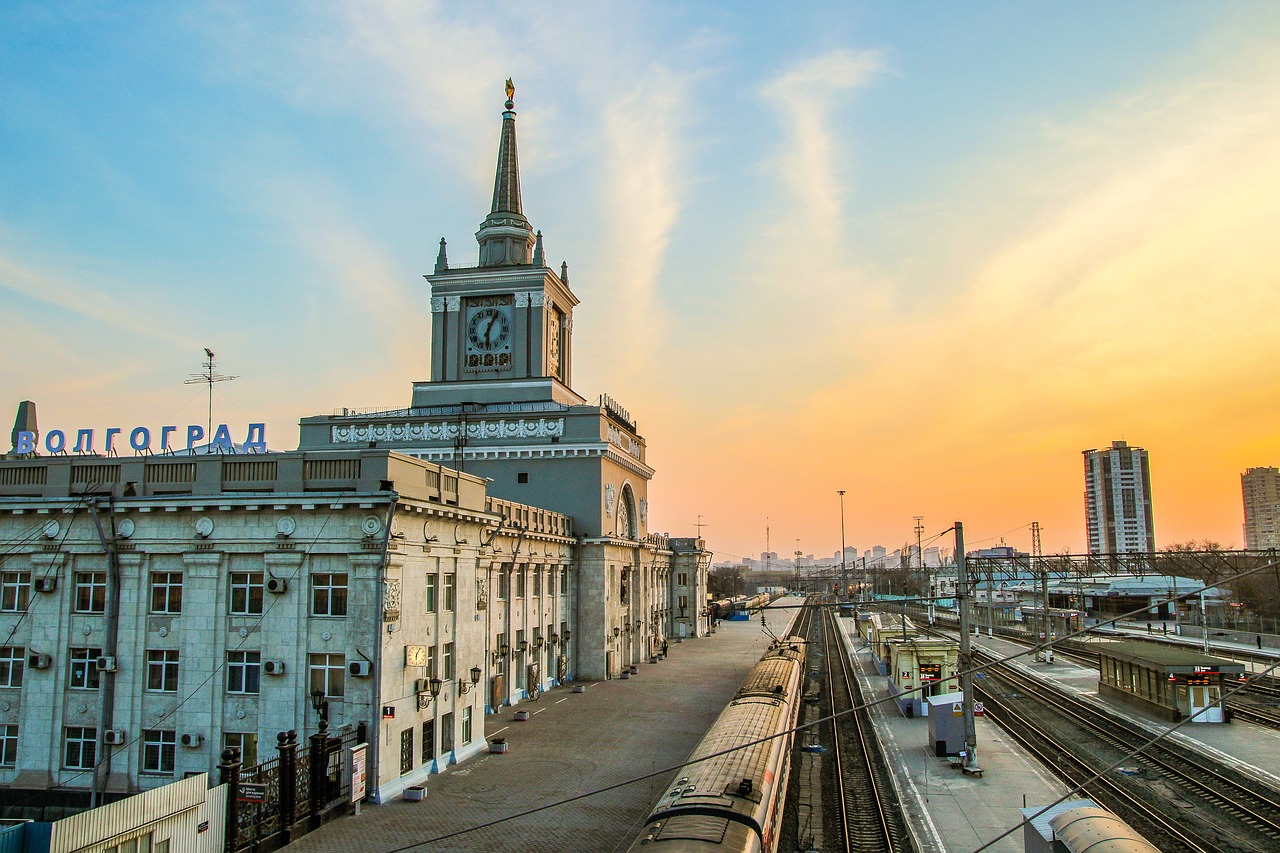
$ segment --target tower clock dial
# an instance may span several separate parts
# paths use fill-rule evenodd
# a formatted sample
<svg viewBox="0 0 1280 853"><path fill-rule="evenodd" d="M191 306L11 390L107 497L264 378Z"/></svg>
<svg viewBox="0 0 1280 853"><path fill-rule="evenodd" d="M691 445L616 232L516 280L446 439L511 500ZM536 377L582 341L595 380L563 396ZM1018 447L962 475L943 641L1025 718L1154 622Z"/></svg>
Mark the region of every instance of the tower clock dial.
<svg viewBox="0 0 1280 853"><path fill-rule="evenodd" d="M467 341L469 350L481 353L499 352L508 349L511 335L511 317L502 307L484 307L472 311L468 319L467 328Z"/></svg>

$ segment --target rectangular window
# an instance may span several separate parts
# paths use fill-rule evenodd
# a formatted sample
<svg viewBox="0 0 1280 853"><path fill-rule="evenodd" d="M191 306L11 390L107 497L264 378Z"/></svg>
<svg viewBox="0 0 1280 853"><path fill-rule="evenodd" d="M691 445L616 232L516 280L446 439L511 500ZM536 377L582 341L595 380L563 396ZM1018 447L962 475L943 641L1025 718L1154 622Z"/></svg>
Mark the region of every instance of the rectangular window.
<svg viewBox="0 0 1280 853"><path fill-rule="evenodd" d="M345 656L341 654L315 653L308 655L310 679L310 692L321 690L327 698L340 699L344 696L346 663Z"/></svg>
<svg viewBox="0 0 1280 853"><path fill-rule="evenodd" d="M422 746L421 759L424 764L435 759L435 725L434 720L428 720L423 722L422 727Z"/></svg>
<svg viewBox="0 0 1280 853"><path fill-rule="evenodd" d="M510 596L510 572L500 569L498 575L498 594L497 596L499 600L507 600Z"/></svg>
<svg viewBox="0 0 1280 853"><path fill-rule="evenodd" d="M260 651L227 651L226 680L226 692L237 694L256 694L260 693L261 655Z"/></svg>
<svg viewBox="0 0 1280 853"><path fill-rule="evenodd" d="M443 755L453 751L454 747L454 714L450 712L441 716L441 730L440 735L441 739L440 750Z"/></svg>
<svg viewBox="0 0 1280 853"><path fill-rule="evenodd" d="M501 675L505 674L506 662L506 656L500 654L505 640L504 632L499 631L495 636L493 652L500 655L497 663L496 674Z"/></svg>
<svg viewBox="0 0 1280 853"><path fill-rule="evenodd" d="M174 775L177 735L174 730L144 730L142 744L142 773L157 775Z"/></svg>
<svg viewBox="0 0 1280 853"><path fill-rule="evenodd" d="M231 615L259 615L263 613L264 577L264 572L231 572L229 576L230 589L229 606Z"/></svg>
<svg viewBox="0 0 1280 853"><path fill-rule="evenodd" d="M466 745L472 742L472 709L469 705L462 710L462 731L461 735L463 744Z"/></svg>
<svg viewBox="0 0 1280 853"><path fill-rule="evenodd" d="M182 613L183 574L179 572L151 572L151 613L176 614Z"/></svg>
<svg viewBox="0 0 1280 853"><path fill-rule="evenodd" d="M179 664L179 650L147 650L146 654L147 666L147 691L154 692L176 692L178 688Z"/></svg>
<svg viewBox="0 0 1280 853"><path fill-rule="evenodd" d="M436 613L437 603L436 597L437 587L437 580L438 576L435 574L428 574L425 578L425 613Z"/></svg>
<svg viewBox="0 0 1280 853"><path fill-rule="evenodd" d="M426 669L428 678L438 677L437 667L437 650L435 646L431 646L427 648L427 660Z"/></svg>
<svg viewBox="0 0 1280 853"><path fill-rule="evenodd" d="M97 733L95 728L70 726L64 729L64 746L63 767L67 769L92 769L96 761L96 747Z"/></svg>
<svg viewBox="0 0 1280 853"><path fill-rule="evenodd" d="M526 572L523 570L517 570L516 575L516 590L515 597L522 600L525 596L526 588Z"/></svg>
<svg viewBox="0 0 1280 853"><path fill-rule="evenodd" d="M678 605L682 612L681 615L684 616L683 611L687 608L688 604L688 600L687 596L681 595L679 598Z"/></svg>
<svg viewBox="0 0 1280 853"><path fill-rule="evenodd" d="M402 730L401 734L400 753L400 775L405 775L409 773L413 770L413 750L414 728L409 727Z"/></svg>
<svg viewBox="0 0 1280 853"><path fill-rule="evenodd" d="M7 612L23 612L28 608L30 599L31 585L31 572L6 571L0 574L0 611Z"/></svg>
<svg viewBox="0 0 1280 853"><path fill-rule="evenodd" d="M536 598L542 595L542 571L535 569L533 575L534 585L533 594Z"/></svg>
<svg viewBox="0 0 1280 853"><path fill-rule="evenodd" d="M90 647L72 647L70 650L68 680L68 687L80 689L99 689L100 675L96 667L96 659L102 655L102 649Z"/></svg>
<svg viewBox="0 0 1280 853"><path fill-rule="evenodd" d="M687 573L678 573L677 578L677 584L680 586L688 586L688 577Z"/></svg>
<svg viewBox="0 0 1280 853"><path fill-rule="evenodd" d="M453 573L445 573L443 580L443 607L445 611L452 611L456 609L456 575Z"/></svg>
<svg viewBox="0 0 1280 853"><path fill-rule="evenodd" d="M560 594L563 596L568 594L568 572L567 568L561 570L560 577Z"/></svg>
<svg viewBox="0 0 1280 853"><path fill-rule="evenodd" d="M0 647L0 688L20 688L23 682L26 648L21 646L13 647Z"/></svg>
<svg viewBox="0 0 1280 853"><path fill-rule="evenodd" d="M18 724L0 725L0 767L16 767L18 744Z"/></svg>
<svg viewBox="0 0 1280 853"><path fill-rule="evenodd" d="M448 683L455 677L454 668L454 643L448 643L443 645L442 662L442 667L443 673L441 677Z"/></svg>
<svg viewBox="0 0 1280 853"><path fill-rule="evenodd" d="M238 749L240 753L242 768L249 768L258 765L257 750L257 733L245 733L225 732L223 738L223 747Z"/></svg>
<svg viewBox="0 0 1280 853"><path fill-rule="evenodd" d="M312 575L312 616L347 616L348 577L347 573L324 573Z"/></svg>
<svg viewBox="0 0 1280 853"><path fill-rule="evenodd" d="M106 572L76 572L74 578L74 607L76 613L93 613L100 614L105 612L106 588Z"/></svg>

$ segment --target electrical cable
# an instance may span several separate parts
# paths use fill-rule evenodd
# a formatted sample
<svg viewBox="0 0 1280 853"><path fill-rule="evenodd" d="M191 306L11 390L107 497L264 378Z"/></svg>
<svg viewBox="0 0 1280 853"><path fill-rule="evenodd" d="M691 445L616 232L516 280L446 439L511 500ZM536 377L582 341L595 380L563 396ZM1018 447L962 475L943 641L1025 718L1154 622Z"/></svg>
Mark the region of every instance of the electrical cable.
<svg viewBox="0 0 1280 853"><path fill-rule="evenodd" d="M887 695L770 735L686 762L528 809L506 816L399 847L386 850L381 853L403 853L421 846L440 842L618 789L655 777L670 774L687 767L765 743L780 737L792 735L820 724L836 720L858 711L870 708L925 690L924 685L892 695ZM1147 611L1153 605L1149 604L1078 630L1049 642L998 658L994 662L954 673L952 678L958 678L985 670L989 666L1001 664L1041 651L1053 644L1086 634L1099 628ZM1274 567L1278 563L1269 563L1220 580L1214 586L1230 582ZM1214 587L1205 586L1156 603L1162 604L1188 597ZM1148 742L1120 760L1125 761L1137 755ZM796 606L832 607L836 605L805 605ZM1241 684L1236 691L1248 685L1248 681ZM1279 661L1267 671L1280 666ZM1020 823L1005 834L1016 830ZM791 609L784 606L777 609Z"/></svg>

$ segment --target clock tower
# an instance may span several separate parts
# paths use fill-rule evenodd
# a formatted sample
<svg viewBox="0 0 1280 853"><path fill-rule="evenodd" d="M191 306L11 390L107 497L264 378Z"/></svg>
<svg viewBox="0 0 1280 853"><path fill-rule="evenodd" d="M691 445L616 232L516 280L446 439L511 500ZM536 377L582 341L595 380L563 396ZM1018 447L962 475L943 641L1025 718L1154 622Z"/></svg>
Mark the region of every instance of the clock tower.
<svg viewBox="0 0 1280 853"><path fill-rule="evenodd" d="M585 401L570 388L572 312L578 301L569 288L567 264L562 264L558 274L546 265L541 232L534 232L522 210L515 124L514 87L509 85L502 123L491 210L476 233L479 249L477 265L450 266L443 238L433 273L425 276L432 286L432 381L414 384L413 407L474 403L552 401L575 406Z"/></svg>

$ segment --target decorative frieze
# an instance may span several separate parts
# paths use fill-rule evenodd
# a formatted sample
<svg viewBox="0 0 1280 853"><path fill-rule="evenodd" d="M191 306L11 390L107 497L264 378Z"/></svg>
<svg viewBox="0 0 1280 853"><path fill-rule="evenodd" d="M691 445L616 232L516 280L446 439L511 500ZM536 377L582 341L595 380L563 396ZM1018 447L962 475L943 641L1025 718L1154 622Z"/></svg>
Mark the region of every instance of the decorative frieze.
<svg viewBox="0 0 1280 853"><path fill-rule="evenodd" d="M623 434L620 429L611 424L607 425L609 442L613 444L626 452L637 460L641 458L641 448L638 442L629 435Z"/></svg>
<svg viewBox="0 0 1280 853"><path fill-rule="evenodd" d="M335 425L331 429L334 444L348 443L362 444L372 441L407 442L412 441L451 441L459 436L460 424L452 421L392 424ZM564 435L565 419L544 419L492 420L471 421L466 424L466 437L474 439L518 439L559 437Z"/></svg>
<svg viewBox="0 0 1280 853"><path fill-rule="evenodd" d="M461 309L461 296L449 296L445 297L446 303L446 309L451 312L455 312Z"/></svg>
<svg viewBox="0 0 1280 853"><path fill-rule="evenodd" d="M445 311L446 305L446 301L444 297L431 297L431 311L434 313L440 313Z"/></svg>

